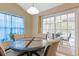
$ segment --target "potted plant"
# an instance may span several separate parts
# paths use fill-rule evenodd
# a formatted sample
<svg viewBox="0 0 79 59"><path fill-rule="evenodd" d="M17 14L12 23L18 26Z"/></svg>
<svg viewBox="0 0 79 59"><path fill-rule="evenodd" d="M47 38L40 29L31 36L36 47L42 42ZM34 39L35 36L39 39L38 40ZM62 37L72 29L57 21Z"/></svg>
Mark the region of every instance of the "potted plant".
<svg viewBox="0 0 79 59"><path fill-rule="evenodd" d="M11 32L10 35L9 35L12 40L15 41L14 36L13 32L12 34Z"/></svg>

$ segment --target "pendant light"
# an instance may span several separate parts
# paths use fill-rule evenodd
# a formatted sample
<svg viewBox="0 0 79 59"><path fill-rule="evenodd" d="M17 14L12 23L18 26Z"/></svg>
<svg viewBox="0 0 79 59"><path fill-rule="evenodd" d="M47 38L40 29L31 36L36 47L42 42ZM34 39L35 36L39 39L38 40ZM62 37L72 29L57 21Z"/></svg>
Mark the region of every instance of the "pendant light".
<svg viewBox="0 0 79 59"><path fill-rule="evenodd" d="M34 6L34 2L33 5L29 8L27 10L28 13L32 15L38 14L39 12L39 10Z"/></svg>

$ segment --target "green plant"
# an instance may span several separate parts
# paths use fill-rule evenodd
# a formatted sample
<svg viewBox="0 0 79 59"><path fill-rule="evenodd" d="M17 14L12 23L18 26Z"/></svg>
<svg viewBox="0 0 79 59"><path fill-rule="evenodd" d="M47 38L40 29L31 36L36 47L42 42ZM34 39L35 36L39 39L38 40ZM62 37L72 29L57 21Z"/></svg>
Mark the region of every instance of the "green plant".
<svg viewBox="0 0 79 59"><path fill-rule="evenodd" d="M12 40L16 40L14 38L14 34L12 33L9 34L9 35Z"/></svg>

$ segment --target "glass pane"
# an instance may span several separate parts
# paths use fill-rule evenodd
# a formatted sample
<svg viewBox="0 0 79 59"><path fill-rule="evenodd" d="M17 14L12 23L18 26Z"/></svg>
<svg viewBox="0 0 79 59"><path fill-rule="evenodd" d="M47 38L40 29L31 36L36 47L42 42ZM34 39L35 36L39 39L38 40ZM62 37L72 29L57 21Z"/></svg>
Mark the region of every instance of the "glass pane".
<svg viewBox="0 0 79 59"><path fill-rule="evenodd" d="M64 38L67 39L68 35L68 30L62 30L62 32L61 33Z"/></svg>
<svg viewBox="0 0 79 59"><path fill-rule="evenodd" d="M61 21L60 16L57 16L56 19L56 29L61 29Z"/></svg>
<svg viewBox="0 0 79 59"><path fill-rule="evenodd" d="M51 31L54 30L55 26L54 22L55 23L54 21L54 17L51 17Z"/></svg>
<svg viewBox="0 0 79 59"><path fill-rule="evenodd" d="M43 24L43 29L46 29L47 28L46 23L44 26Z"/></svg>
<svg viewBox="0 0 79 59"><path fill-rule="evenodd" d="M56 29L56 33L61 33L61 30L60 29Z"/></svg>
<svg viewBox="0 0 79 59"><path fill-rule="evenodd" d="M47 30L50 29L51 29L51 24L47 24Z"/></svg>
<svg viewBox="0 0 79 59"><path fill-rule="evenodd" d="M14 28L12 28L12 32L13 34L17 34L16 31L18 31Z"/></svg>
<svg viewBox="0 0 79 59"><path fill-rule="evenodd" d="M19 18L20 20L21 27L24 28L24 22L23 18Z"/></svg>
<svg viewBox="0 0 79 59"><path fill-rule="evenodd" d="M49 31L52 33L55 33L55 30L53 29Z"/></svg>
<svg viewBox="0 0 79 59"><path fill-rule="evenodd" d="M75 13L69 13L68 16L68 21L74 21L75 19Z"/></svg>
<svg viewBox="0 0 79 59"><path fill-rule="evenodd" d="M68 29L75 29L75 14L74 13L70 13L69 15L68 13Z"/></svg>
<svg viewBox="0 0 79 59"><path fill-rule="evenodd" d="M6 23L5 18L5 14L0 13L0 25L1 23L0 27L5 27L5 21Z"/></svg>
<svg viewBox="0 0 79 59"><path fill-rule="evenodd" d="M11 16L10 15L6 15L6 27L12 28L11 27Z"/></svg>
<svg viewBox="0 0 79 59"><path fill-rule="evenodd" d="M68 29L75 29L75 22L68 22Z"/></svg>
<svg viewBox="0 0 79 59"><path fill-rule="evenodd" d="M10 30L12 30L10 28L6 28L5 30L8 35L10 34Z"/></svg>
<svg viewBox="0 0 79 59"><path fill-rule="evenodd" d="M16 27L18 27L18 29L21 25L20 26L20 21L18 17L16 17Z"/></svg>
<svg viewBox="0 0 79 59"><path fill-rule="evenodd" d="M20 34L21 30L20 32L21 29L19 27L17 30L16 28L16 33L19 34Z"/></svg>
<svg viewBox="0 0 79 59"><path fill-rule="evenodd" d="M14 16L12 16L12 27L17 27L16 17Z"/></svg>
<svg viewBox="0 0 79 59"><path fill-rule="evenodd" d="M43 33L47 33L47 30L45 29L43 29Z"/></svg>
<svg viewBox="0 0 79 59"><path fill-rule="evenodd" d="M20 34L24 34L24 29L20 29Z"/></svg>
<svg viewBox="0 0 79 59"><path fill-rule="evenodd" d="M60 16L56 16L56 23L61 23L61 21Z"/></svg>
<svg viewBox="0 0 79 59"><path fill-rule="evenodd" d="M24 28L24 21L23 18L17 17L14 16L12 17L12 28L14 28L12 29L13 33L16 33L16 34L22 34L20 33L21 32L21 29L20 28ZM18 28L19 28L19 29Z"/></svg>
<svg viewBox="0 0 79 59"><path fill-rule="evenodd" d="M47 20L47 23L51 23L51 19L49 18L45 19Z"/></svg>
<svg viewBox="0 0 79 59"><path fill-rule="evenodd" d="M46 19L43 19L43 22L46 22Z"/></svg>
<svg viewBox="0 0 79 59"><path fill-rule="evenodd" d="M11 39L9 35L6 35L6 41L10 41Z"/></svg>
<svg viewBox="0 0 79 59"><path fill-rule="evenodd" d="M67 29L68 27L68 22L67 24L68 19L67 21L67 15L62 15L61 18L61 22L62 20L61 25L61 29Z"/></svg>
<svg viewBox="0 0 79 59"><path fill-rule="evenodd" d="M1 29L0 27L0 42L4 42L5 38L6 38L5 35L5 29Z"/></svg>
<svg viewBox="0 0 79 59"><path fill-rule="evenodd" d="M10 39L10 35L9 37L10 33L10 28L6 28L5 31L6 29L6 41L9 41Z"/></svg>
<svg viewBox="0 0 79 59"><path fill-rule="evenodd" d="M51 31L53 28L53 31L55 27L54 24L51 24Z"/></svg>
<svg viewBox="0 0 79 59"><path fill-rule="evenodd" d="M54 17L49 18L51 19L51 23L54 23Z"/></svg>

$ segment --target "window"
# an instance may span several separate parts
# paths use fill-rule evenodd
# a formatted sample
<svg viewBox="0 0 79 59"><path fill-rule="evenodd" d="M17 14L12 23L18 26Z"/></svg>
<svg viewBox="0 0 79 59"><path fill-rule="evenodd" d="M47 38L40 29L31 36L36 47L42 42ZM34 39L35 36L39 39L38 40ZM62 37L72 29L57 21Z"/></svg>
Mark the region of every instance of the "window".
<svg viewBox="0 0 79 59"><path fill-rule="evenodd" d="M43 19L43 33L44 33L51 32L49 33L53 32L54 34L54 17L49 18Z"/></svg>
<svg viewBox="0 0 79 59"><path fill-rule="evenodd" d="M65 13L65 14L62 14L63 13L59 14L58 15L56 14L54 16L51 16L50 17L49 16L46 18L46 17L43 17L42 21L43 20L42 23L43 23L43 29L42 30L43 30L43 33L46 33L49 32L50 34L53 33L53 34L58 34L60 36L60 39L64 38L63 39L66 39L69 40L68 42L65 42L64 41L60 43L63 43L62 45L60 44L61 47L59 47L59 50L57 50L61 52L60 48L61 49L61 47L66 47L66 48L69 48L69 46L72 53L72 55L75 55L75 53L76 51L75 51L76 49L75 48L76 46L75 46L75 12L72 12L72 13ZM64 52L64 49L62 49L62 53L68 54L66 52ZM54 37L58 37L56 35L54 35ZM50 37L51 38L52 35ZM67 51L66 49L65 51ZM48 21L47 21L48 18ZM49 25L49 26L46 26ZM44 20L46 20L44 21ZM44 24L44 23L46 23ZM49 30L49 29L51 29ZM52 20L51 20L52 19ZM47 27L48 27L48 28Z"/></svg>
<svg viewBox="0 0 79 59"><path fill-rule="evenodd" d="M56 33L61 32L61 18L60 20L61 17L60 16L56 16L56 22L55 20L56 28Z"/></svg>
<svg viewBox="0 0 79 59"><path fill-rule="evenodd" d="M73 34L72 35L71 38L75 39L75 13L66 13L68 14L63 14L62 16L62 14L57 16L53 16L45 18L43 18L43 23L42 21L43 25L43 30L42 28L43 32L44 33L48 33L46 32L52 33L56 33L54 34L59 33L66 35L68 38L69 33Z"/></svg>
<svg viewBox="0 0 79 59"><path fill-rule="evenodd" d="M9 35L12 31L13 34L23 34L24 32L24 18L22 17L12 15L4 13L0 13L0 42L3 42L11 40L10 39Z"/></svg>

